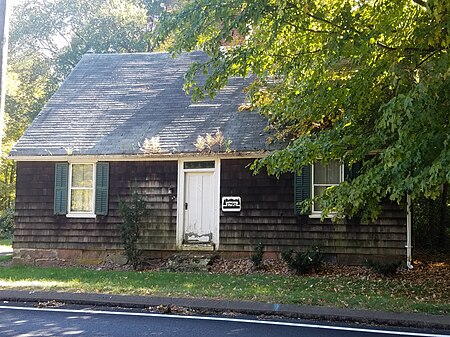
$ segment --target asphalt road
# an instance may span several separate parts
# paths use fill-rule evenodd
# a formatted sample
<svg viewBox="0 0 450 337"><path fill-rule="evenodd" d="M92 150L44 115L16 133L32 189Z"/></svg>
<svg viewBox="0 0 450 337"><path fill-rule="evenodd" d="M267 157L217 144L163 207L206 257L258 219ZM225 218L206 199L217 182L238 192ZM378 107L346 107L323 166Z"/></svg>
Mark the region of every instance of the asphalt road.
<svg viewBox="0 0 450 337"><path fill-rule="evenodd" d="M266 321L236 318L197 316L181 316L158 314L144 312L117 310L109 309L95 310L84 308L38 308L27 306L19 306L15 305L0 305L0 336L4 337L65 336L85 336L96 337L105 336L109 337L124 336L136 337L145 336L195 337L202 336L241 336L245 337L254 336L258 337L271 336L306 336L310 337L321 336L353 337L360 336L368 337L407 336L425 337L450 336L450 335L431 331L403 330L388 328L371 328L303 323L297 320L283 321Z"/></svg>

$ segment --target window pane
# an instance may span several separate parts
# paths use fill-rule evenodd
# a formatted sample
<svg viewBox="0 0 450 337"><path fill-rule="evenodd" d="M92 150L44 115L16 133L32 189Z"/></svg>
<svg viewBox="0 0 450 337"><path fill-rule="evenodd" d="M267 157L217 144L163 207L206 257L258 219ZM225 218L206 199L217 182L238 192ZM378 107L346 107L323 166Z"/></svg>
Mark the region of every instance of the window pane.
<svg viewBox="0 0 450 337"><path fill-rule="evenodd" d="M72 167L72 187L88 187L92 188L93 186L93 164L73 164Z"/></svg>
<svg viewBox="0 0 450 337"><path fill-rule="evenodd" d="M322 164L320 161L314 164L314 184L340 184L340 172L341 166L339 160L332 160L327 163L327 165Z"/></svg>
<svg viewBox="0 0 450 337"><path fill-rule="evenodd" d="M328 187L324 186L315 186L314 189L314 197L322 195L324 192ZM319 203L314 203L314 211L321 211L321 209L318 204Z"/></svg>
<svg viewBox="0 0 450 337"><path fill-rule="evenodd" d="M215 162L213 161L198 161L194 162L184 162L184 169L195 169L214 168L215 166Z"/></svg>
<svg viewBox="0 0 450 337"><path fill-rule="evenodd" d="M93 212L92 205L92 198L93 190L78 190L76 189L71 191L71 211L76 212Z"/></svg>

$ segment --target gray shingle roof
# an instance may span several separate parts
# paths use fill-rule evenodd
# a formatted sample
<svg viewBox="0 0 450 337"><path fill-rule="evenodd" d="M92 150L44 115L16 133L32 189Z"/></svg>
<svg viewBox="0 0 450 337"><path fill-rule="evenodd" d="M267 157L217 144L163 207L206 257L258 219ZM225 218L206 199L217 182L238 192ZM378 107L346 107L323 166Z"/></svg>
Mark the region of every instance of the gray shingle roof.
<svg viewBox="0 0 450 337"><path fill-rule="evenodd" d="M238 108L245 100L244 88L249 84L249 80L236 78L231 79L228 84L214 99L196 103L182 90L184 74L192 62L206 60L203 52L183 53L175 59L166 53L108 54L86 54L50 100L9 154L15 158L23 156L51 156L67 155L70 151L75 155L130 155L143 154L142 147L145 139L159 139L160 154L182 154L199 152L194 145L198 136L221 131L226 139L231 141L231 150L242 152L267 150L266 135L262 132L268 121L256 113L247 111L238 112Z"/></svg>

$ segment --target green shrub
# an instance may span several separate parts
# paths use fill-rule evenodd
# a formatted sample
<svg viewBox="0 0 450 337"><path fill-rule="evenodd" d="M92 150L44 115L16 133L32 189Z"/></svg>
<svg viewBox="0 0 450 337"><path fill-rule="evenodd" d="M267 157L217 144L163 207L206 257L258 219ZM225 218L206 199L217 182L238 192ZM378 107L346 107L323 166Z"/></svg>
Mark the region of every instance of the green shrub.
<svg viewBox="0 0 450 337"><path fill-rule="evenodd" d="M140 264L140 256L142 252L138 248L138 240L140 236L140 229L142 220L147 214L146 202L137 192L133 192L131 202L120 201L119 206L119 213L123 220L118 226L121 238L123 243L125 254L127 258L127 263L131 264L135 270Z"/></svg>
<svg viewBox="0 0 450 337"><path fill-rule="evenodd" d="M12 238L14 223L14 209L10 208L7 208L0 213L0 238L5 239L10 239Z"/></svg>
<svg viewBox="0 0 450 337"><path fill-rule="evenodd" d="M264 249L264 245L260 242L254 249L254 254L252 254L251 259L254 268L257 269L261 268L263 259Z"/></svg>
<svg viewBox="0 0 450 337"><path fill-rule="evenodd" d="M378 274L388 277L394 276L397 272L402 262L398 261L390 263L380 263L376 261L368 260L366 260L365 265Z"/></svg>
<svg viewBox="0 0 450 337"><path fill-rule="evenodd" d="M323 255L318 247L314 247L314 248L304 252L296 252L292 249L281 253L282 258L287 264L290 270L294 271L298 274L305 274L313 272L318 270L322 266L323 262Z"/></svg>

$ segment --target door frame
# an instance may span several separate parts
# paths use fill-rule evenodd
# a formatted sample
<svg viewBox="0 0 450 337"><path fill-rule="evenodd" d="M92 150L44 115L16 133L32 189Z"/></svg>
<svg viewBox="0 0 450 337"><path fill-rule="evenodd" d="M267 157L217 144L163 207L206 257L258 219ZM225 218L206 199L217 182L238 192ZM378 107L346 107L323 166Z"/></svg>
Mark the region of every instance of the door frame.
<svg viewBox="0 0 450 337"><path fill-rule="evenodd" d="M215 223L212 229L214 250L219 249L219 230L220 208L220 158L202 158L196 157L194 158L184 158L178 160L177 198L177 216L176 239L176 247L180 250L201 250L202 248L201 244L195 245L196 244L183 245L184 227L184 222L185 186L185 179L186 173L193 172L197 173L206 172L213 172L214 176L214 185L215 189L214 198L214 203L216 206L214 209L214 217ZM184 169L184 162L199 162L201 161L214 161L214 168L208 168ZM205 246L204 250L211 250L211 246Z"/></svg>

